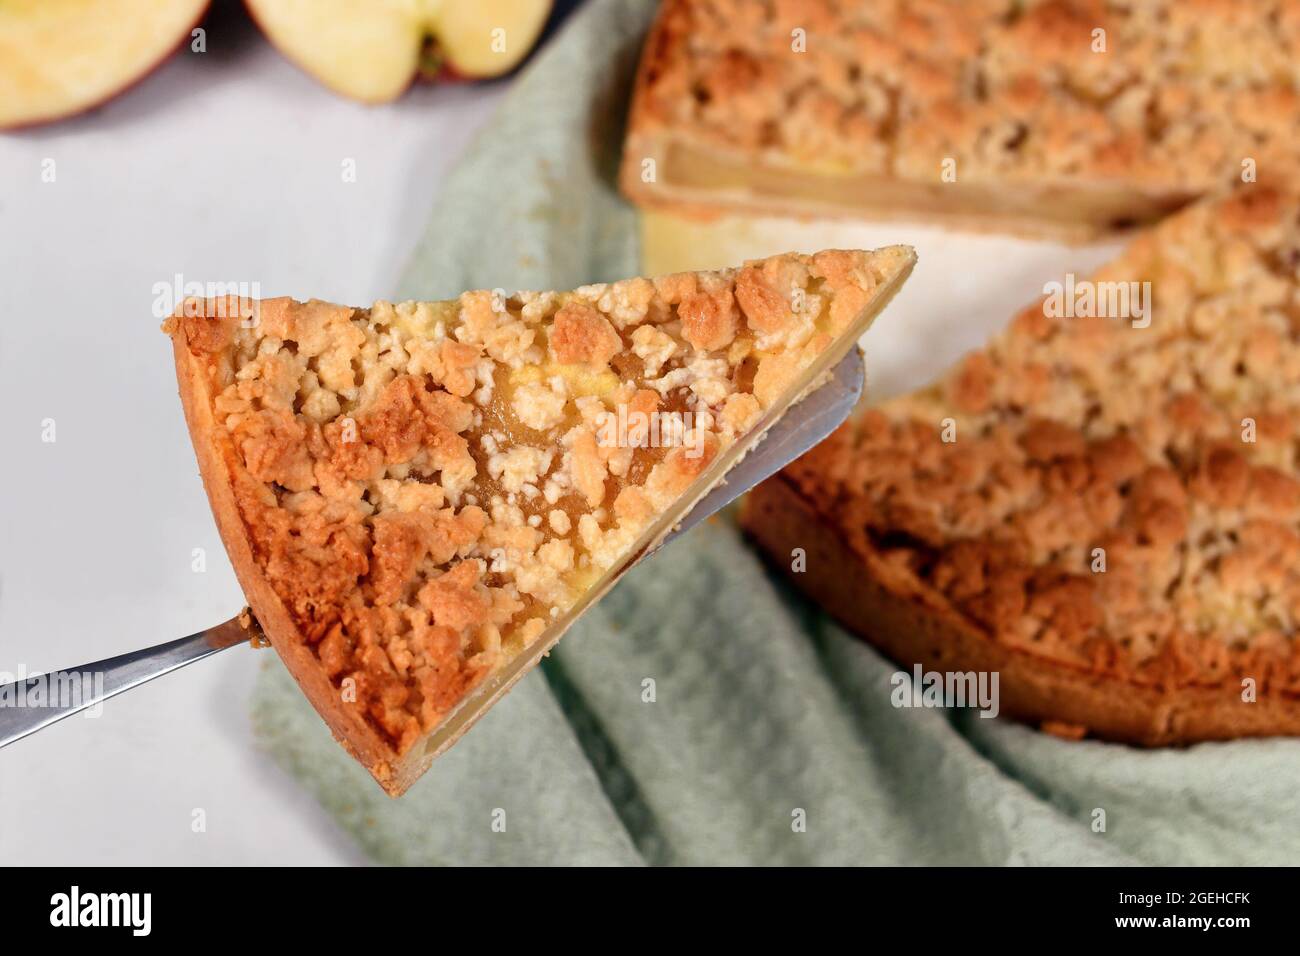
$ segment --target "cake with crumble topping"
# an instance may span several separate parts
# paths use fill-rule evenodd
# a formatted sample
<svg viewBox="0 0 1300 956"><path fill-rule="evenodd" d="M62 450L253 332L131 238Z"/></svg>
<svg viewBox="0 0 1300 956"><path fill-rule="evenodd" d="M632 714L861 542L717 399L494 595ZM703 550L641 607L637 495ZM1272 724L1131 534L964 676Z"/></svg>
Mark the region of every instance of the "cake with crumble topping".
<svg viewBox="0 0 1300 956"><path fill-rule="evenodd" d="M936 385L874 407L749 496L743 522L779 567L789 569L791 548L806 549L807 571L790 578L834 615L902 663L942 671L999 671L1003 711L1056 731L1153 745L1300 732L1300 240L1300 200L1256 185L1191 207L1144 234L1081 287L1150 289L1145 314L1100 315L1095 307L1066 316L1050 297L1023 311L997 340L968 356Z"/></svg>
<svg viewBox="0 0 1300 956"><path fill-rule="evenodd" d="M644 49L630 115L621 182L626 195L641 204L800 215L921 217L963 226L1079 239L1158 219L1189 201L1231 183L1296 174L1300 93L1294 63L1300 47L1300 7L1288 0L1137 0L1126 4L1100 0L911 0L665 0Z"/></svg>
<svg viewBox="0 0 1300 956"><path fill-rule="evenodd" d="M400 794L474 718L547 650L580 612L667 533L794 400L818 384L907 277L916 257L904 246L868 252L838 251L777 256L726 271L637 278L561 292L470 292L448 302L376 303L369 309L287 299L188 301L168 322L186 416L218 526L253 611L297 680L336 735L390 793Z"/></svg>

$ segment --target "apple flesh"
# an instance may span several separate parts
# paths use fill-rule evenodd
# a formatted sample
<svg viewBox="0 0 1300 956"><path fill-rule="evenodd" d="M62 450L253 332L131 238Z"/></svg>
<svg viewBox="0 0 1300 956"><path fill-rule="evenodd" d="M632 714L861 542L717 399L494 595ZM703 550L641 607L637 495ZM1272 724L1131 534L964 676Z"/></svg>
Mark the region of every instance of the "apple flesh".
<svg viewBox="0 0 1300 956"><path fill-rule="evenodd" d="M380 103L394 100L407 89L415 77L454 76L471 79L495 77L511 71L534 46L550 13L553 0L245 0L247 7L273 44L288 58L332 90L361 102Z"/></svg>
<svg viewBox="0 0 1300 956"><path fill-rule="evenodd" d="M187 39L205 14L210 0L1 0L0 5L0 129L47 122L76 114L105 102L149 73Z"/></svg>

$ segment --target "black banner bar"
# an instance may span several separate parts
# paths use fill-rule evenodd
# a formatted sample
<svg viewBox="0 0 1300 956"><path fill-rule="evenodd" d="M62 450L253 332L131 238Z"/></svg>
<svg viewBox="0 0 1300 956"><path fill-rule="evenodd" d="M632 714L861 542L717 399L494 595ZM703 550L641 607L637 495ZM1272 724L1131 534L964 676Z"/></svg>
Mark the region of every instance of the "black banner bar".
<svg viewBox="0 0 1300 956"><path fill-rule="evenodd" d="M506 870L483 876L374 868L345 871L206 869L49 869L11 872L0 911L9 944L31 937L77 936L80 942L168 940L251 940L268 923L292 931L296 942L380 944L382 926L405 924L412 933L442 934L461 922L476 924L493 911L535 908L553 933L568 919L577 931L620 926L648 933L718 931L761 939L774 923L853 926L863 937L969 941L973 930L1054 929L1060 939L1126 938L1184 940L1192 934L1229 944L1259 930L1281 931L1294 925L1294 874L1288 870L900 869L867 873L840 870L678 871L593 875L570 870L541 875L545 904L536 896L539 874ZM542 922L488 916L495 932L536 933Z"/></svg>

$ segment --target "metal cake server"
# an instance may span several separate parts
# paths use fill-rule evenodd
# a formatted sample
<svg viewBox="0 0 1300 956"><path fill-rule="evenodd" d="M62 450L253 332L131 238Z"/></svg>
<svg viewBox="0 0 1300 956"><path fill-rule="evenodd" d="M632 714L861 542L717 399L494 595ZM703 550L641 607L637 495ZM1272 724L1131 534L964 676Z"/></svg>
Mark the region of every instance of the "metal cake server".
<svg viewBox="0 0 1300 956"><path fill-rule="evenodd" d="M77 667L35 676L0 687L0 748L118 694L238 644L260 644L266 640L251 613L244 610L231 619L206 630L170 642ZM726 479L706 494L661 543L661 547L718 511L816 445L844 422L858 401L864 385L863 353L854 346L832 371L830 379L791 408L726 475ZM76 688L69 700L52 703L48 700L50 687ZM10 706L40 693L47 698L38 706Z"/></svg>

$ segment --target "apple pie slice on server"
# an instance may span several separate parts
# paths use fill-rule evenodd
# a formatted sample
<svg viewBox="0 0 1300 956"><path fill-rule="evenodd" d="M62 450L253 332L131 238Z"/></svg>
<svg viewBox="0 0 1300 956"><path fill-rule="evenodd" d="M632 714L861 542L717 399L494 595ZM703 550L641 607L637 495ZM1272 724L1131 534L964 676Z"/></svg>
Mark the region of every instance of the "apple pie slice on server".
<svg viewBox="0 0 1300 956"><path fill-rule="evenodd" d="M336 736L390 794L400 795L483 710L538 660L587 606L658 542L784 412L842 357L903 282L916 260L909 247L778 256L726 271L631 279L564 292L468 293L446 302L377 303L368 309L287 299L190 301L167 322L187 421L216 521L250 606L299 684Z"/></svg>

